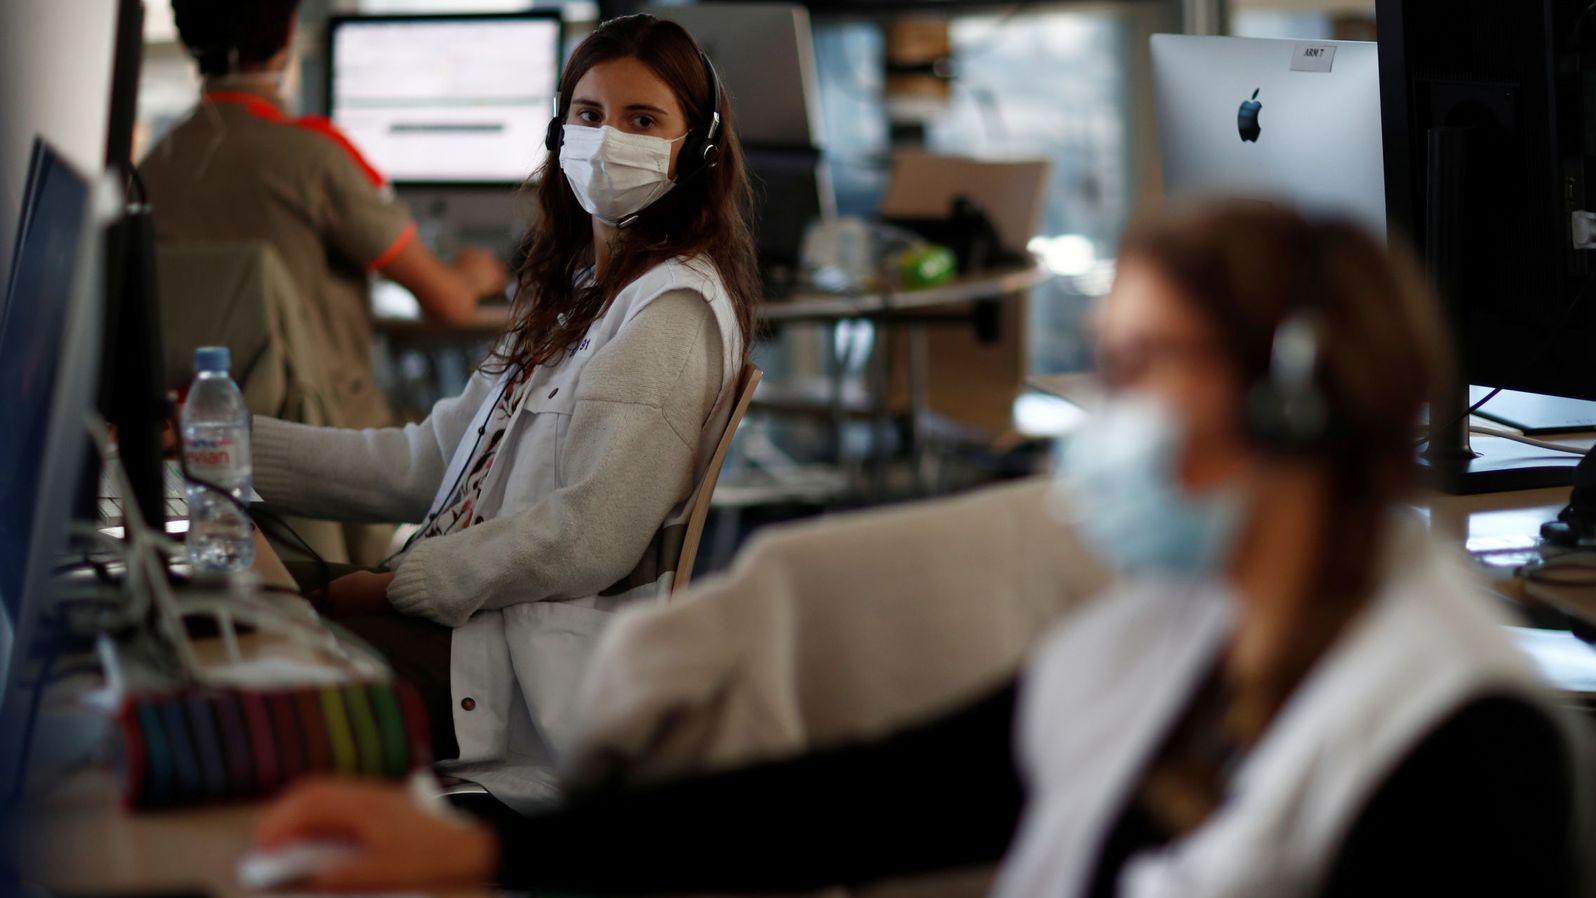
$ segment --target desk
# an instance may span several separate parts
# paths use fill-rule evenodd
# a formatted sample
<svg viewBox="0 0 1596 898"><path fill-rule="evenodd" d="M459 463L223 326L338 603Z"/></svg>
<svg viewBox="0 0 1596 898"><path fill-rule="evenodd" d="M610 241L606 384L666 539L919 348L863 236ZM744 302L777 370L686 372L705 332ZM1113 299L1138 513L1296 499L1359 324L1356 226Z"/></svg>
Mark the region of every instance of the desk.
<svg viewBox="0 0 1596 898"><path fill-rule="evenodd" d="M420 318L378 317L372 321L377 332L397 342L420 345L450 345L473 344L491 341L504 332L512 321L510 305L494 305L477 308L474 320L463 323L448 323Z"/></svg>
<svg viewBox="0 0 1596 898"><path fill-rule="evenodd" d="M1050 280L1055 275L1038 259L1033 257L1029 263L957 278L946 284L921 289L882 291L852 294L800 292L784 300L763 302L759 310L760 319L767 322L824 321L910 316L984 300L1002 299L1019 295Z"/></svg>
<svg viewBox="0 0 1596 898"><path fill-rule="evenodd" d="M54 890L76 894L202 891L218 898L238 898L254 894L239 887L236 877L238 861L248 847L264 805L258 802L198 807L191 809L130 813L120 807L116 777L110 770L96 769L79 774L52 792L46 805L32 812L22 842L24 874ZM461 898L487 898L488 889L442 891L435 894Z"/></svg>
<svg viewBox="0 0 1596 898"><path fill-rule="evenodd" d="M950 324L969 326L979 321L983 309L1023 296L1055 275L1034 255L1026 263L957 278L946 284L922 289L874 291L850 294L800 293L783 300L764 303L759 310L760 320L768 325L818 322L826 327L824 371L821 383L782 383L774 379L762 383L754 404L770 412L823 415L829 420L837 458L842 458L842 429L848 418L863 417L869 422L871 439L867 480L858 492L875 501L885 497L888 436L898 411L890 407L889 391L894 365L894 330L903 330L906 347L906 407L900 411L907 422L908 453L913 460L914 494L930 493L925 451L929 436L937 431L969 439L977 428L958 425L934 413L930 406L929 370L933 364L927 342L928 326ZM837 348L839 329L844 322L868 321L875 325L863 387L853 390L847 382L847 358Z"/></svg>
<svg viewBox="0 0 1596 898"><path fill-rule="evenodd" d="M131 812L121 805L118 774L105 766L80 770L29 803L20 846L24 877L58 891L81 894L201 891L223 898L248 894L236 882L237 863L250 845L253 831L264 805L260 802L209 805L185 809ZM255 570L264 583L293 588L293 579L257 529ZM246 654L282 654L283 644L259 633L240 637L240 647ZM302 598L271 592L271 601L288 603L307 614L314 613ZM219 639L195 644L205 659L222 657ZM480 890L450 894L486 895Z"/></svg>
<svg viewBox="0 0 1596 898"><path fill-rule="evenodd" d="M1035 257L1029 263L961 277L940 286L910 290L875 291L849 294L801 291L785 299L763 301L757 315L764 322L830 321L916 313L1019 294L1052 279L1053 273ZM478 308L478 319L463 325L409 317L378 316L372 320L378 333L410 341L458 342L493 338L511 322L510 307L496 305Z"/></svg>

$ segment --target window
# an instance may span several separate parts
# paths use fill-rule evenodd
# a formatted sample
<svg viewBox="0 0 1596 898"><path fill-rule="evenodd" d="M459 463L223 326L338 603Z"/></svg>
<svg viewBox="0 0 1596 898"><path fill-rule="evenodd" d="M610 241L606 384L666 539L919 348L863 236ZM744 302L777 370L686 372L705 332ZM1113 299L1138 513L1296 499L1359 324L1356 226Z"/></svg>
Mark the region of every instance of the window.
<svg viewBox="0 0 1596 898"><path fill-rule="evenodd" d="M1093 296L1107 288L1111 253L1138 194L1130 148L1130 44L1147 35L1115 9L1045 8L955 16L949 26L952 77L947 97L923 116L924 147L934 152L1000 158L1045 158L1051 162L1051 177L1037 240L1031 245L1064 276L1033 293L1029 319L1029 364L1032 371L1076 370L1089 363L1079 321ZM892 141L884 92L886 41L881 24L871 21L829 21L821 17L814 26L830 170L842 214L873 214L886 183Z"/></svg>

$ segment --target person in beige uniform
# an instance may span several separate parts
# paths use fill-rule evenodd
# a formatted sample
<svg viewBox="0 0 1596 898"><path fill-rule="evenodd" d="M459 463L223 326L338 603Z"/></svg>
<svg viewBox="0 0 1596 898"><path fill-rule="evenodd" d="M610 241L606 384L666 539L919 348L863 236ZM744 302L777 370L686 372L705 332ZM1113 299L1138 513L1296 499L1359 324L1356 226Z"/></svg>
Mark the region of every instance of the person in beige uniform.
<svg viewBox="0 0 1596 898"><path fill-rule="evenodd" d="M410 289L427 317L446 322L471 322L480 297L502 293L507 279L503 263L483 249L466 249L445 266L416 237L416 225L380 174L326 118L289 116L279 93L289 64L297 0L172 0L179 32L205 79L202 98L190 115L153 146L138 167L152 204L157 240L169 243L263 242L274 248L302 296L309 330L331 390L329 423L346 427L385 427L396 421L373 377L369 276L376 271ZM345 524L340 537L350 561L375 563L387 554L394 528L389 524Z"/></svg>
<svg viewBox="0 0 1596 898"><path fill-rule="evenodd" d="M507 272L495 256L483 250L464 250L449 266L440 262L416 238L416 224L381 176L325 118L289 116L277 91L289 61L297 0L172 0L179 31L205 79L203 97L192 113L152 147L138 167L153 206L157 240L164 242L265 241L276 249L305 298L332 385L338 426L377 427L393 424L391 410L373 381L368 278L378 271L414 292L428 318L454 322L471 321L479 298L503 292Z"/></svg>

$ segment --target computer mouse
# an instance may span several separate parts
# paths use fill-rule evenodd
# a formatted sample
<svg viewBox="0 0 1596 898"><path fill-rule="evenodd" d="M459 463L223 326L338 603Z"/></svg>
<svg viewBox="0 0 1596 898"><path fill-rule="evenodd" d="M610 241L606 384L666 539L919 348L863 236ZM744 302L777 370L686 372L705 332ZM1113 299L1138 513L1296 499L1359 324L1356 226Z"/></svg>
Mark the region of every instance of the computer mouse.
<svg viewBox="0 0 1596 898"><path fill-rule="evenodd" d="M248 852L239 862L238 877L240 885L252 890L269 890L299 883L320 872L333 868L357 855L359 850L346 843L305 841L286 845L273 849Z"/></svg>

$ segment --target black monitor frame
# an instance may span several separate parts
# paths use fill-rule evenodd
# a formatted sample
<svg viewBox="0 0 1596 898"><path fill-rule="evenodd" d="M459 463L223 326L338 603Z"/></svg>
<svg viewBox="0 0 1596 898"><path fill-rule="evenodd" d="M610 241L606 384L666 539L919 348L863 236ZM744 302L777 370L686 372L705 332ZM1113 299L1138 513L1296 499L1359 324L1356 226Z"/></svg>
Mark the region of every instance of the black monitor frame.
<svg viewBox="0 0 1596 898"><path fill-rule="evenodd" d="M25 244L33 213L32 200L37 189L37 181L42 175L46 160L47 145L43 141L35 140L30 150L28 166L26 172L18 218L18 225L13 243L12 266L7 278L5 293L0 296L0 327L4 324L6 307L14 287L14 282L17 269L15 261Z"/></svg>
<svg viewBox="0 0 1596 898"><path fill-rule="evenodd" d="M1574 19L1590 5L1582 0L1464 0L1446 5L1420 0L1377 0L1387 211L1391 236L1409 241L1424 257L1452 327L1461 382L1433 405L1437 430L1430 449L1443 486L1463 492L1565 485L1571 481L1571 460L1551 455L1497 467L1468 443L1467 384L1596 400L1596 364L1588 347L1596 344L1596 258L1572 243L1572 214L1591 207L1588 183L1596 147L1596 124L1586 124L1582 105L1591 101L1580 79L1596 76L1596 47L1570 44Z"/></svg>
<svg viewBox="0 0 1596 898"><path fill-rule="evenodd" d="M11 297L5 318L0 319L0 348L6 339L5 330L18 326L17 304L32 299L53 300L62 304L54 373L44 427L39 468L28 513L26 537L14 614L9 608L0 611L9 621L9 656L0 668L0 802L14 797L21 784L22 762L26 755L23 696L19 677L36 648L39 617L49 596L55 566L68 541L71 500L84 467L81 460L89 445L85 416L91 406L100 363L102 305L99 292L101 231L95 220L93 194L96 184L68 163L41 139L35 138L35 156L39 161L34 190L42 195L51 177L71 179L78 192L74 239L76 248L68 283L52 283L37 296ZM29 229L30 239L12 262L12 276L42 253L36 245L39 222Z"/></svg>
<svg viewBox="0 0 1596 898"><path fill-rule="evenodd" d="M165 395L165 362L156 279L155 239L152 215L132 158L141 58L144 9L140 0L119 0L109 111L106 168L124 187L128 200L117 219L106 227L104 253L103 359L97 404L100 414L117 429L119 459L133 493L122 500L136 504L147 525L159 531L165 524L165 484L160 436L168 411ZM85 462L85 473L75 505L78 516L91 518L97 514L99 476L99 460L91 456Z"/></svg>

